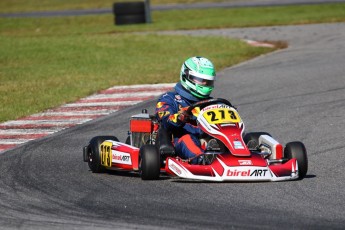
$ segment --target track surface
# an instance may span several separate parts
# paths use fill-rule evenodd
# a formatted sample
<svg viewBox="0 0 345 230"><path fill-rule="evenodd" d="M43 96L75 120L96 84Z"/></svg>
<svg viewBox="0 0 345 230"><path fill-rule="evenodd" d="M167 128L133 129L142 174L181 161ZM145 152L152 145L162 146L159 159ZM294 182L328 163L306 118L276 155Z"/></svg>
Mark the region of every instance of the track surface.
<svg viewBox="0 0 345 230"><path fill-rule="evenodd" d="M240 30L204 31L199 33L213 33L229 36L263 40L286 39L291 44L288 49L276 52L219 72L215 97L231 98L234 105L238 107L249 131L267 131L283 143L296 140L302 140L307 147L309 158L309 171L307 177L301 181L274 183L203 183L163 177L161 180L144 182L135 174L118 173L92 174L82 159L82 148L90 138L97 135L114 134L124 141L128 127L128 117L146 108L152 112L154 108L154 101L146 102L111 115L61 132L30 143L0 155L0 228L21 229L108 229L112 228L133 229L213 229L248 228L273 229L277 228L290 229L343 229L345 225L345 176L344 172L345 152L344 136L345 124L345 42L345 24L325 24L308 26L261 28Z"/></svg>

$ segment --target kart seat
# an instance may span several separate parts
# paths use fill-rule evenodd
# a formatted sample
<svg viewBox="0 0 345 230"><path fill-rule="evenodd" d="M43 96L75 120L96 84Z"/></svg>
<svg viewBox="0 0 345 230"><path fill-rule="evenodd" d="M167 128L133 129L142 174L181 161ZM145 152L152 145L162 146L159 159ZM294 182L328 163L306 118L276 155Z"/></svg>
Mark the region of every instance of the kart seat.
<svg viewBox="0 0 345 230"><path fill-rule="evenodd" d="M158 131L157 137L156 140L156 145L158 150L161 155L170 156L171 156L175 155L175 151L174 147L172 143L172 135L169 131L162 127L160 127Z"/></svg>

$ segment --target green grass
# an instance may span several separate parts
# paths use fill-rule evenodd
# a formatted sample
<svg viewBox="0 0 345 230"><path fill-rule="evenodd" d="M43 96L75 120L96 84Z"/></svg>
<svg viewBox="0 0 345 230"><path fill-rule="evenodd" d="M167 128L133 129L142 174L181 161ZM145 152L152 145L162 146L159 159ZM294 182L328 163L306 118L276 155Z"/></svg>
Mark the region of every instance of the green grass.
<svg viewBox="0 0 345 230"><path fill-rule="evenodd" d="M240 41L221 38L206 37L202 39L183 36L169 36L121 34L105 35L90 35L23 37L16 39L9 37L0 37L0 43L7 48L0 51L0 63L1 67L0 74L0 120L3 121L20 117L34 113L72 101L102 89L117 85L124 85L148 83L171 82L178 81L180 65L188 56L199 55L206 56L213 60L218 70L269 51L271 49L256 48L250 47Z"/></svg>
<svg viewBox="0 0 345 230"><path fill-rule="evenodd" d="M113 15L82 16L77 17L33 18L0 18L0 121L15 119L69 102L106 88L116 85L169 82L177 82L181 63L190 56L201 55L208 57L214 62L218 71L224 68L265 53L273 51L272 49L251 47L240 41L217 37L204 37L168 36L148 34L132 34L133 31L152 31L182 29L215 28L292 24L344 21L345 17L345 4L331 4L325 5L229 9L217 9L153 12L154 23L150 24L126 26L113 26Z"/></svg>
<svg viewBox="0 0 345 230"><path fill-rule="evenodd" d="M271 7L249 8L229 8L201 10L188 10L188 13L182 13L179 11L158 12L154 14L154 19L159 29L189 29L212 28L247 27L265 26L284 25L291 25L315 23L336 22L345 22L345 4L327 4L325 5L313 5L289 6Z"/></svg>
<svg viewBox="0 0 345 230"><path fill-rule="evenodd" d="M41 11L66 10L77 9L89 9L108 8L112 7L113 3L118 2L122 2L139 1L141 0L71 0L65 1L67 0L0 0L0 13L28 12ZM221 2L224 0L150 0L151 5L159 5L181 3L188 4L192 3L209 2ZM241 0L230 0L234 2Z"/></svg>

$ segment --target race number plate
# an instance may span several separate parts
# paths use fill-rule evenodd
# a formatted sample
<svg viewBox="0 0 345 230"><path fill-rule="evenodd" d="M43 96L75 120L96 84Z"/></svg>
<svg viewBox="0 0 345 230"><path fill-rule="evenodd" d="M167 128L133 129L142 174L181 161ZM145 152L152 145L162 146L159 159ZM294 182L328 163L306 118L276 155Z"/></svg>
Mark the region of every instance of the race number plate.
<svg viewBox="0 0 345 230"><path fill-rule="evenodd" d="M100 145L101 159L101 165L105 166L106 167L111 167L112 165L112 143L110 142L105 141Z"/></svg>
<svg viewBox="0 0 345 230"><path fill-rule="evenodd" d="M216 109L211 109L204 112L203 115L206 120L209 124L214 124L233 123L238 123L242 120L240 120L240 116L238 115L237 111L231 108L214 108Z"/></svg>

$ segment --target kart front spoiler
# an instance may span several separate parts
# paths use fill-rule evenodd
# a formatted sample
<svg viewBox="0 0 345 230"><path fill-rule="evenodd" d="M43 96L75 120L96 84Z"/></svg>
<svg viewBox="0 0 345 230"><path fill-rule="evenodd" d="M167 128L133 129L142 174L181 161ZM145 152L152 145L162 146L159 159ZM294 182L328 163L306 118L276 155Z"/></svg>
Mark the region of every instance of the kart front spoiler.
<svg viewBox="0 0 345 230"><path fill-rule="evenodd" d="M298 169L298 164L296 159L292 159L284 163L268 165L266 166L257 166L253 165L249 166L228 166L221 160L217 157L212 164L208 165L192 165L188 163L175 158L168 157L166 161L165 169L168 174L177 176L182 178L209 181L278 181L295 180L299 178Z"/></svg>

